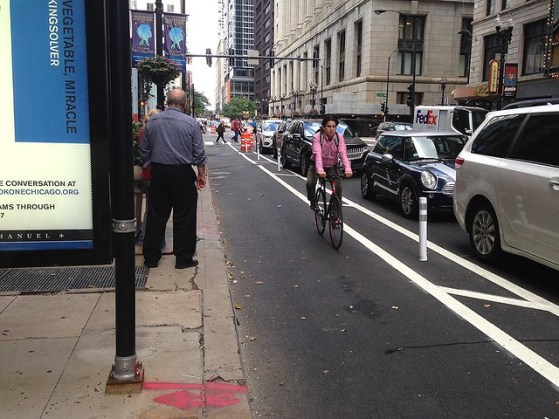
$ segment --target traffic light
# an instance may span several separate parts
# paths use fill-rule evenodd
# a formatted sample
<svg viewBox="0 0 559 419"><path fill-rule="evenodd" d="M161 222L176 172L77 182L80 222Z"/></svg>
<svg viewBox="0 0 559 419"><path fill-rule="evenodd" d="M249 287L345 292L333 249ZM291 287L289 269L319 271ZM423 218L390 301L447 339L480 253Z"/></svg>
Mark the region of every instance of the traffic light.
<svg viewBox="0 0 559 419"><path fill-rule="evenodd" d="M385 115L388 115L389 113L388 104L386 104L385 107L384 111Z"/></svg>
<svg viewBox="0 0 559 419"><path fill-rule="evenodd" d="M206 62L209 67L213 66L212 65L211 49L210 48L206 48Z"/></svg>
<svg viewBox="0 0 559 419"><path fill-rule="evenodd" d="M385 104L383 101L381 104L381 113L385 114L384 113L385 111Z"/></svg>
<svg viewBox="0 0 559 419"><path fill-rule="evenodd" d="M269 64L270 68L273 68L274 66L274 52L271 48L269 51Z"/></svg>
<svg viewBox="0 0 559 419"><path fill-rule="evenodd" d="M414 86L413 84L410 84L407 89L408 90L407 97L407 106L410 106L410 108L413 104Z"/></svg>
<svg viewBox="0 0 559 419"><path fill-rule="evenodd" d="M229 62L229 66L233 67L235 64L235 59L234 54L235 56L235 51L233 48L229 48L228 52L229 58L228 57Z"/></svg>

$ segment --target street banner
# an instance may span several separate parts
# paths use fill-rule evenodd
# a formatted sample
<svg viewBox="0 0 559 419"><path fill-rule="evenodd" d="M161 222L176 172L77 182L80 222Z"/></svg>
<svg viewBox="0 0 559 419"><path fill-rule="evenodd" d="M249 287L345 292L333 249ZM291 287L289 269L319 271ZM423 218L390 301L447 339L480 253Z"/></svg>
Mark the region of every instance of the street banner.
<svg viewBox="0 0 559 419"><path fill-rule="evenodd" d="M0 0L0 60L2 67L0 74L0 125L2 129L0 137L0 251L51 249L88 249L93 246L92 189L90 135L84 0L75 0L67 2L46 2L39 0L14 1Z"/></svg>
<svg viewBox="0 0 559 419"><path fill-rule="evenodd" d="M132 36L131 43L132 67L137 67L138 63L144 60L155 56L155 41L154 18L154 12L131 10L131 28Z"/></svg>
<svg viewBox="0 0 559 419"><path fill-rule="evenodd" d="M517 87L518 64L505 64L504 71L504 96L508 98L512 98L516 97Z"/></svg>
<svg viewBox="0 0 559 419"><path fill-rule="evenodd" d="M186 61L185 57L186 49L186 41L185 37L186 29L186 15L182 14L177 14L165 13L163 18L164 24L164 40L165 38L164 47L165 57L179 65L183 74L186 74Z"/></svg>

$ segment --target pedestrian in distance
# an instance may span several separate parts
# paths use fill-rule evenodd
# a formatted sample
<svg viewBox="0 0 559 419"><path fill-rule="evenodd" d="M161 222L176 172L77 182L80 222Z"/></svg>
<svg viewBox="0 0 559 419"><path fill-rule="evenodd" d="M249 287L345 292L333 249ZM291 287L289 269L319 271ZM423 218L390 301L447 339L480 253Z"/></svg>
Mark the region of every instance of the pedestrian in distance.
<svg viewBox="0 0 559 419"><path fill-rule="evenodd" d="M326 115L322 121L321 126L313 136L312 151L307 177L306 190L307 188L307 197L310 202L311 209L316 211L318 208L318 204L315 200L315 193L317 177L324 178L327 176L338 175L341 169L338 161L341 160L345 173L345 177L349 178L353 175L351 167L347 154L347 150L344 137L338 134L336 130L338 123L338 119L331 115ZM336 193L341 203L342 201L342 183L340 177L336 184Z"/></svg>
<svg viewBox="0 0 559 419"><path fill-rule="evenodd" d="M218 136L216 140L215 141L216 144L218 144L220 139L222 140L225 145L226 143L226 142L224 138L225 127L223 123L224 122L220 122L217 128L216 127L216 132Z"/></svg>
<svg viewBox="0 0 559 419"><path fill-rule="evenodd" d="M233 140L234 142L238 142L238 138L240 134L239 127L239 122L237 118L234 118L231 125L231 129L233 132Z"/></svg>
<svg viewBox="0 0 559 419"><path fill-rule="evenodd" d="M166 226L172 210L173 214L173 248L176 259L175 268L182 269L195 266L199 263L194 257L196 249L196 223L198 190L206 186L206 166L207 160L201 131L197 120L186 114L186 93L180 89L174 89L168 92L166 110L152 117L146 125L140 151L143 159L151 165L152 177L147 209L148 213L143 247L144 265L149 268L157 267L162 254L160 246L165 235ZM192 167L197 166L197 173Z"/></svg>

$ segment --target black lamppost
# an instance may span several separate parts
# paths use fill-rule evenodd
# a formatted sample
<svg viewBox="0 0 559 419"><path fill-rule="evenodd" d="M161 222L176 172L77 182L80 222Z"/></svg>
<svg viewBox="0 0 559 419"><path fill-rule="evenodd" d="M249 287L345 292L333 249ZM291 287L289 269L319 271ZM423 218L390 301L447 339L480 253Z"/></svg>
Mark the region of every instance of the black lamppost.
<svg viewBox="0 0 559 419"><path fill-rule="evenodd" d="M294 90L293 89L292 94L294 101L293 109L292 114L292 118L294 115L294 113L297 113L297 107L298 103L299 91L298 90Z"/></svg>
<svg viewBox="0 0 559 419"><path fill-rule="evenodd" d="M441 105L442 107L445 103L445 88L446 90L447 79L444 77L442 77L440 81L441 91Z"/></svg>
<svg viewBox="0 0 559 419"><path fill-rule="evenodd" d="M388 105L389 86L390 78L390 64L391 58L394 53L400 51L397 49L393 51L389 55L388 59L387 70L387 76L386 93L385 97L384 116L384 121L386 121L389 110Z"/></svg>
<svg viewBox="0 0 559 419"><path fill-rule="evenodd" d="M375 14L379 15L386 12L393 12L406 17L412 20L412 78L412 82L410 92L411 99L410 106L410 113L412 120L414 116L416 83L416 64L417 46L416 37L417 15L409 15L405 13L395 10L381 9L375 9Z"/></svg>
<svg viewBox="0 0 559 419"><path fill-rule="evenodd" d="M504 71L506 54L508 53L508 45L510 44L512 37L512 32L514 24L511 16L504 24L499 13L495 21L495 27L497 36L499 41L500 49L499 72L497 100L497 110L501 110L502 106L504 94L503 88L504 82Z"/></svg>
<svg viewBox="0 0 559 419"><path fill-rule="evenodd" d="M155 0L155 31L156 41L155 45L156 49L156 55L161 56L163 55L163 47L162 43L163 39L163 25L162 21L163 9L163 4L162 0ZM164 109L164 86L160 84L157 84L157 108Z"/></svg>
<svg viewBox="0 0 559 419"><path fill-rule="evenodd" d="M309 88L311 95L312 99L311 100L311 109L315 109L315 104L316 104L315 100L315 96L317 91L317 84L313 82L311 82L309 86Z"/></svg>

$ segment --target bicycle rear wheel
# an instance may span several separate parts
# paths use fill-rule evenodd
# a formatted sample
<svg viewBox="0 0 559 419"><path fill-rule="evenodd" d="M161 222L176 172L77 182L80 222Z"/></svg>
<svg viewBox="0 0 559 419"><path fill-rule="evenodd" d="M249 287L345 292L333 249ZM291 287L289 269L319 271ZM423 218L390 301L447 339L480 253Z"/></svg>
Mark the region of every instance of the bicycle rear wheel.
<svg viewBox="0 0 559 419"><path fill-rule="evenodd" d="M343 235L343 223L342 208L341 203L339 199L336 195L332 195L330 199L328 220L329 218L329 230L331 242L333 247L337 250L339 249L342 243Z"/></svg>
<svg viewBox="0 0 559 419"><path fill-rule="evenodd" d="M318 232L321 236L324 233L326 224L325 211L325 191L320 187L316 190L315 199L318 205L318 210L315 211L315 224Z"/></svg>

